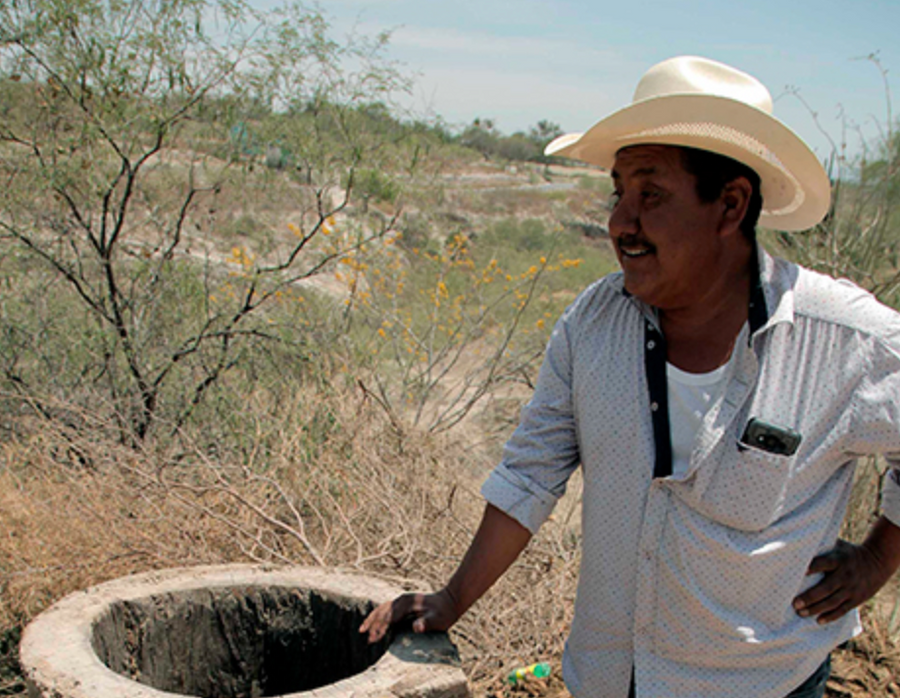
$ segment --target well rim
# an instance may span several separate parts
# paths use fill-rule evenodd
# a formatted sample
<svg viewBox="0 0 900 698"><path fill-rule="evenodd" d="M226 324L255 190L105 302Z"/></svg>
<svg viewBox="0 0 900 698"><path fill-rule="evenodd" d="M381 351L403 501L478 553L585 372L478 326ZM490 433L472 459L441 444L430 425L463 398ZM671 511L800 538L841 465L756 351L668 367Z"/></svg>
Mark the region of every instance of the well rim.
<svg viewBox="0 0 900 698"><path fill-rule="evenodd" d="M20 662L25 672L31 695L71 698L184 698L184 694L167 692L135 681L110 669L94 651L92 640L95 625L114 603L142 600L155 595L195 590L224 590L232 588L299 588L357 603L383 603L405 591L400 586L378 578L334 568L233 564L158 570L115 579L69 595L40 614L25 629L20 645ZM281 698L310 698L352 693L360 697L391 694L405 696L430 694L437 688L445 695L466 696L470 692L457 660L455 649L445 633L422 635L401 632L394 639L381 659L364 671L329 685L303 692L286 694Z"/></svg>

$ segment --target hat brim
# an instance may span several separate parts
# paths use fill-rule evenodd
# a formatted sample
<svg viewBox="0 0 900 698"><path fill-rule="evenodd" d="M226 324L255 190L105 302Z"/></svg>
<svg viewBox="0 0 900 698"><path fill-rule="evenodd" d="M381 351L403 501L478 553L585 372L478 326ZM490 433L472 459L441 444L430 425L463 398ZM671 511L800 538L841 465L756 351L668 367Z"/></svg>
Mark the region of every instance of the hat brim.
<svg viewBox="0 0 900 698"><path fill-rule="evenodd" d="M617 151L632 145L651 144L687 146L721 154L746 164L760 176L763 207L759 222L762 227L787 231L805 230L814 226L823 219L829 209L831 188L827 174L816 156L794 132L768 113L739 101L717 96L693 94L678 94L646 99L632 104L601 120L583 134L567 134L552 141L545 149L545 154L567 157L612 169Z"/></svg>

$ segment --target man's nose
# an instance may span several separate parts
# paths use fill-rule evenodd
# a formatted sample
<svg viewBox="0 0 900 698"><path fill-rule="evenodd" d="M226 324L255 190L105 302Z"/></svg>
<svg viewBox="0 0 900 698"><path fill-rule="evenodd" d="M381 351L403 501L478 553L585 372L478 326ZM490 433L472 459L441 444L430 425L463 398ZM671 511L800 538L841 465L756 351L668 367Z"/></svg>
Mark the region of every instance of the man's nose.
<svg viewBox="0 0 900 698"><path fill-rule="evenodd" d="M630 199L626 196L620 196L612 207L608 223L608 228L611 236L615 238L624 235L636 233L638 226L638 209Z"/></svg>

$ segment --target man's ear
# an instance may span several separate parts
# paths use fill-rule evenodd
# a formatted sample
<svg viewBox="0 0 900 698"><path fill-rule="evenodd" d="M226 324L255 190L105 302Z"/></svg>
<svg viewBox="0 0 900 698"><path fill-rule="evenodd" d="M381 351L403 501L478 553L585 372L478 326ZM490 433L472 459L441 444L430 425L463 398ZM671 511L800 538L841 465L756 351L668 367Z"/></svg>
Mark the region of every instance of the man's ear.
<svg viewBox="0 0 900 698"><path fill-rule="evenodd" d="M733 233L740 233L740 226L747 212L752 195L752 186L746 177L738 177L725 185L720 196L720 202L722 206L722 216L720 232L725 235Z"/></svg>

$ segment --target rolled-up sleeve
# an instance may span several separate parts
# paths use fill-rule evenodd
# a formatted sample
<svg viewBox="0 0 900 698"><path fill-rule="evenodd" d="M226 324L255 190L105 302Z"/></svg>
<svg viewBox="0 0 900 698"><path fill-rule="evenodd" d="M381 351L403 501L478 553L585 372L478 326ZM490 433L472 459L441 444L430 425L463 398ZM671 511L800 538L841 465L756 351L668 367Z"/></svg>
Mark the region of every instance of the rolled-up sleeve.
<svg viewBox="0 0 900 698"><path fill-rule="evenodd" d="M567 313L558 322L551 336L533 397L523 410L520 423L504 449L503 459L483 485L482 494L488 502L508 514L534 534L550 515L557 501L565 492L567 480L579 462L578 444L572 404L572 350Z"/></svg>
<svg viewBox="0 0 900 698"><path fill-rule="evenodd" d="M891 469L886 475L883 486L881 507L883 515L895 525L900 527L900 454L898 454L898 460L888 461L891 465Z"/></svg>

